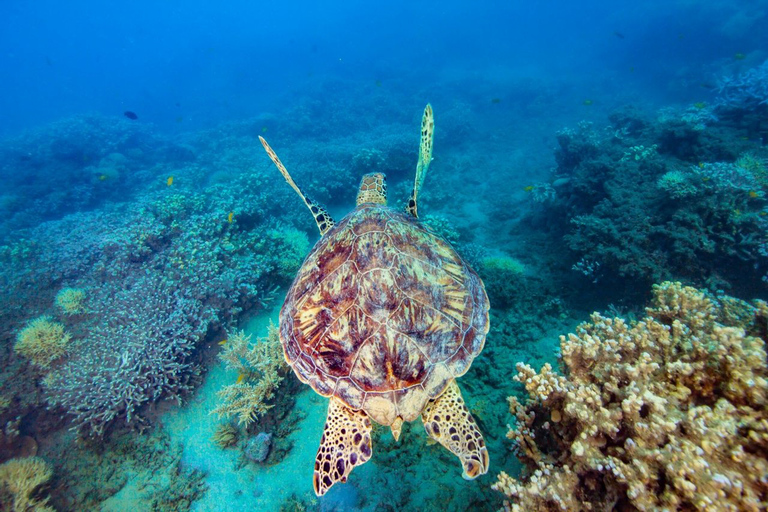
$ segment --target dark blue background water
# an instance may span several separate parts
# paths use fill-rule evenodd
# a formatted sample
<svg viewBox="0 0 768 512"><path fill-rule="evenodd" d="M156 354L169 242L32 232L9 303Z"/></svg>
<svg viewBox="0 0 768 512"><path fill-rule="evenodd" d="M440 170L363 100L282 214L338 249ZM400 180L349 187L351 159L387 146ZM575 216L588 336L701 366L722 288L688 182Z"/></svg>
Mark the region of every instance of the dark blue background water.
<svg viewBox="0 0 768 512"><path fill-rule="evenodd" d="M536 2L279 2L135 1L125 5L82 0L25 2L7 0L0 7L0 90L1 134L8 135L37 124L80 112L119 114L128 109L166 129L195 129L226 120L252 116L270 108L278 98L286 101L286 92L300 96L310 82L329 76L388 84L396 81L406 90L463 76L482 82L524 77L537 80L578 84L577 96L596 100L617 93L637 93L647 100L697 100L708 93L701 89L726 65L746 68L764 60L766 47L765 1L741 2L580 2L558 1ZM737 52L746 55L744 60L733 59Z"/></svg>

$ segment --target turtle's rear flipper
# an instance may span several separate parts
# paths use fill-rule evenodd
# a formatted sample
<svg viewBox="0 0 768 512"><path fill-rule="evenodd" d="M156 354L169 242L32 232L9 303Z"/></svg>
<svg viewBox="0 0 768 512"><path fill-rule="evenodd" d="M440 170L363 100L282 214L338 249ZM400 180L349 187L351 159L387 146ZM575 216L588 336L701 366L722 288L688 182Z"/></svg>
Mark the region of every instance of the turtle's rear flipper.
<svg viewBox="0 0 768 512"><path fill-rule="evenodd" d="M339 481L344 483L354 467L368 461L372 455L371 440L371 421L363 411L353 411L336 399L331 397L323 434L316 458L313 483L315 492L318 496L322 496L332 485Z"/></svg>
<svg viewBox="0 0 768 512"><path fill-rule="evenodd" d="M486 473L489 465L489 458L483 436L464 402L459 389L455 381L451 381L444 393L434 401L429 402L422 413L422 418L427 434L461 459L463 469L463 478L469 480Z"/></svg>

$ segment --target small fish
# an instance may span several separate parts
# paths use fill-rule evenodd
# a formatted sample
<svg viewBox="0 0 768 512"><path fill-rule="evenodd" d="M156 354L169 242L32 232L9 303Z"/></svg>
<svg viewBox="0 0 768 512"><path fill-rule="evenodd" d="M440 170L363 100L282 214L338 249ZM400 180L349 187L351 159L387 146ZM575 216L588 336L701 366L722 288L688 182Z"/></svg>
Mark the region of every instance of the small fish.
<svg viewBox="0 0 768 512"><path fill-rule="evenodd" d="M228 215L227 219L230 224L233 222L234 214L234 212L230 212Z"/></svg>
<svg viewBox="0 0 768 512"><path fill-rule="evenodd" d="M245 376L246 375L242 374L243 373L239 374L237 380L236 379L236 384L240 384L243 380Z"/></svg>
<svg viewBox="0 0 768 512"><path fill-rule="evenodd" d="M499 98L492 98L491 101L492 104L499 104L501 101L501 99Z"/></svg>
<svg viewBox="0 0 768 512"><path fill-rule="evenodd" d="M524 191L526 192L530 192L534 190L535 187L533 185L529 185L529 186L524 187Z"/></svg>
<svg viewBox="0 0 768 512"><path fill-rule="evenodd" d="M748 194L750 198L755 198L759 197L759 196L758 192L754 191L755 190L750 190Z"/></svg>
<svg viewBox="0 0 768 512"><path fill-rule="evenodd" d="M617 37L617 38L624 39L625 37L622 33L618 31L614 31L613 34L613 35Z"/></svg>
<svg viewBox="0 0 768 512"><path fill-rule="evenodd" d="M219 342L218 341L218 345L222 346L226 344L228 341L228 339L224 339Z"/></svg>
<svg viewBox="0 0 768 512"><path fill-rule="evenodd" d="M705 166L706 165L702 162L697 163L698 167L703 169Z"/></svg>
<svg viewBox="0 0 768 512"><path fill-rule="evenodd" d="M629 71L631 72L629 73L633 73L635 72L635 68L634 66L630 66Z"/></svg>
<svg viewBox="0 0 768 512"><path fill-rule="evenodd" d="M100 181L104 181L108 179L109 177L105 174L100 174L98 177L98 178Z"/></svg>
<svg viewBox="0 0 768 512"><path fill-rule="evenodd" d="M173 176L169 176L166 181L166 185L170 187L173 183L174 182L174 178Z"/></svg>
<svg viewBox="0 0 768 512"><path fill-rule="evenodd" d="M734 55L734 59L737 60L742 60L746 59L746 55L743 53L737 53Z"/></svg>
<svg viewBox="0 0 768 512"><path fill-rule="evenodd" d="M262 127L261 131L262 133L266 133L268 130L268 128L266 127Z"/></svg>
<svg viewBox="0 0 768 512"><path fill-rule="evenodd" d="M176 123L181 123L183 120L183 116L177 116L175 119Z"/></svg>
<svg viewBox="0 0 768 512"><path fill-rule="evenodd" d="M375 83L376 87L381 87L382 85L382 84L381 80L376 80Z"/></svg>
<svg viewBox="0 0 768 512"><path fill-rule="evenodd" d="M132 120L137 120L138 118L137 114L131 111L125 111L123 115L128 118Z"/></svg>
<svg viewBox="0 0 768 512"><path fill-rule="evenodd" d="M707 106L706 102L697 102L693 104L694 107L699 110L705 109Z"/></svg>
<svg viewBox="0 0 768 512"><path fill-rule="evenodd" d="M591 106L593 104L593 100L589 99L585 99L582 104L586 106Z"/></svg>

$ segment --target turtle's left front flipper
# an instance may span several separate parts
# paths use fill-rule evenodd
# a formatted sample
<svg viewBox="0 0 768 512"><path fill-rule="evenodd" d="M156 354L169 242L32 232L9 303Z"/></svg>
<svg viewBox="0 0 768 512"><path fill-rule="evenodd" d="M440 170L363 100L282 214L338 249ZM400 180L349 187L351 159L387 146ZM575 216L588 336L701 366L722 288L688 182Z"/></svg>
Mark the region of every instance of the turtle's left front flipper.
<svg viewBox="0 0 768 512"><path fill-rule="evenodd" d="M310 199L299 186L295 183L275 152L263 137L259 136L259 139L268 155L283 176L286 181L301 198L312 214L315 219L317 225L320 232L321 236L325 235L335 224L333 220L324 207Z"/></svg>
<svg viewBox="0 0 768 512"><path fill-rule="evenodd" d="M334 484L339 481L344 483L354 467L368 461L372 455L371 440L371 421L363 411L354 411L346 406L339 400L331 397L322 439L316 457L313 484L317 496L321 496Z"/></svg>
<svg viewBox="0 0 768 512"><path fill-rule="evenodd" d="M462 397L458 386L455 381L451 381L444 393L434 401L429 402L422 413L422 419L428 435L460 458L463 470L462 478L470 480L486 473L489 465L489 458L484 439L474 419L467 408Z"/></svg>

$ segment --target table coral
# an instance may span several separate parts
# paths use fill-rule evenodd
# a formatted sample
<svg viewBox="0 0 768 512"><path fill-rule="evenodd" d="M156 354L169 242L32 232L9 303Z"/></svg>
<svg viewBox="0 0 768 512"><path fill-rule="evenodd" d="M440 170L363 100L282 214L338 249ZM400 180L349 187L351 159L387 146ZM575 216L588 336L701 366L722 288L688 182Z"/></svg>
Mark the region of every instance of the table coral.
<svg viewBox="0 0 768 512"><path fill-rule="evenodd" d="M727 297L719 299L679 283L667 282L654 286L654 303L644 320L630 325L620 318L609 319L595 312L590 321L579 326L575 334L561 337L563 376L547 365L538 373L526 364L519 364L516 379L524 385L530 397L525 405L510 397L510 409L517 419L517 426L507 434L515 443L515 451L531 470L519 481L502 472L493 488L507 495L505 510L764 510L768 504L768 370L764 340L766 305L760 301L754 307ZM744 316L745 307L752 315Z"/></svg>

